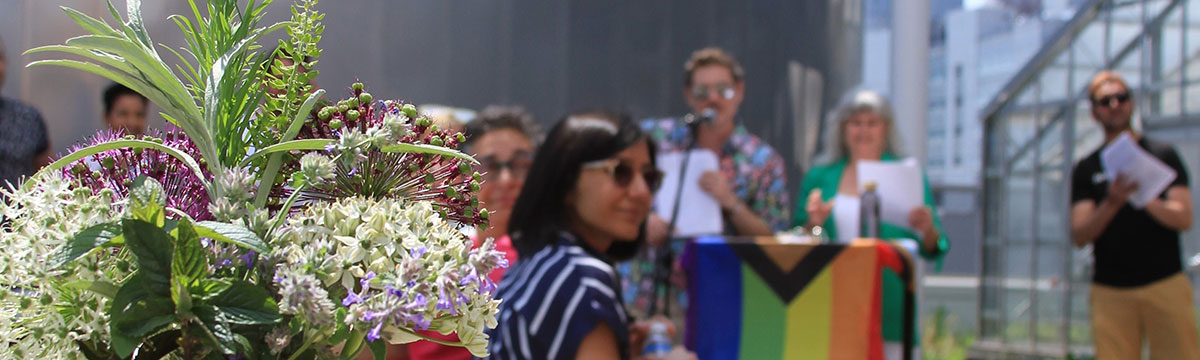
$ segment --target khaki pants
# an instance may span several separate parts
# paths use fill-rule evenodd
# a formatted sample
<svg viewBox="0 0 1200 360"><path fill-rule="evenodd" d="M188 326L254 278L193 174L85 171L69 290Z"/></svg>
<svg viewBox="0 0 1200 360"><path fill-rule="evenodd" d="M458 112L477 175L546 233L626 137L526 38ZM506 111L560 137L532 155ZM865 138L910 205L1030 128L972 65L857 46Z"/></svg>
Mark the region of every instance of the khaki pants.
<svg viewBox="0 0 1200 360"><path fill-rule="evenodd" d="M1148 339L1151 356L1155 359L1200 359L1200 336L1197 329L1196 313L1193 307L1192 287L1186 276L1181 273L1144 286L1132 288L1116 288L1093 283L1091 291L1091 316L1097 359L1137 359L1141 357L1143 339Z"/></svg>

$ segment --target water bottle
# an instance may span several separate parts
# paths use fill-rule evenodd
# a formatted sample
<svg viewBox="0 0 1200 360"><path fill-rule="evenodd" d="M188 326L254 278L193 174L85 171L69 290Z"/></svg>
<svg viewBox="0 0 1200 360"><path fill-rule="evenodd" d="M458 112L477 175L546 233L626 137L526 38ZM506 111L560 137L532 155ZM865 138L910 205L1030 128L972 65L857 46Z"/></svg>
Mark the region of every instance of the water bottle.
<svg viewBox="0 0 1200 360"><path fill-rule="evenodd" d="M860 237L874 239L878 239L881 237L880 230L880 214L881 202L878 193L876 192L877 184L874 182L867 182L863 185L865 190L860 197Z"/></svg>
<svg viewBox="0 0 1200 360"><path fill-rule="evenodd" d="M650 360L659 360L664 358L671 351L674 346L668 331L667 324L662 322L653 322L650 327L650 332L643 349L643 358Z"/></svg>

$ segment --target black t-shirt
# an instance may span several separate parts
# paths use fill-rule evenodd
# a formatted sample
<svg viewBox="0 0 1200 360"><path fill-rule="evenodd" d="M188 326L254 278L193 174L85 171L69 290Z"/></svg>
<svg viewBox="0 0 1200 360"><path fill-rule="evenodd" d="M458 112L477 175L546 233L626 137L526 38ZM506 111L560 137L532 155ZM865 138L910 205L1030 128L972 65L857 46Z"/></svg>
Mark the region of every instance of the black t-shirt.
<svg viewBox="0 0 1200 360"><path fill-rule="evenodd" d="M1093 253L1095 260L1093 281L1098 284L1120 287L1129 287L1145 285L1182 271L1179 232L1163 226L1146 211L1133 208L1131 204L1125 204L1094 242ZM1072 174L1071 199L1072 204L1085 200L1094 200L1098 206L1106 196L1109 183L1103 172L1099 155L1103 147L1076 164ZM1175 180L1168 188L1176 186L1188 186L1188 175L1176 151L1169 145L1148 140L1143 137L1137 144L1178 173ZM1165 189L1158 197L1165 198Z"/></svg>

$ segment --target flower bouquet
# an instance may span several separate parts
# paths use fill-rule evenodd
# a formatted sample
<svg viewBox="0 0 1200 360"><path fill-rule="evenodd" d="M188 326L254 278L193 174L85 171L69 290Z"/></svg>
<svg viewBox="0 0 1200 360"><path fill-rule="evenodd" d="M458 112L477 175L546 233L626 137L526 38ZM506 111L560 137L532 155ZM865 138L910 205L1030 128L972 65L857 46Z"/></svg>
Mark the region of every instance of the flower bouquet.
<svg viewBox="0 0 1200 360"><path fill-rule="evenodd" d="M494 327L498 303L491 295L496 285L485 275L506 263L489 238L476 245L459 229L485 225L489 214L475 200L481 176L472 170L473 159L454 149L464 136L439 129L407 103L376 100L360 82L348 87L346 99L324 101L325 91L312 86L323 27L315 0L296 0L290 20L267 26L258 25L270 0L242 5L236 0L211 0L202 5L190 0L192 15L170 17L185 35L188 46L175 49L153 43L142 22L139 0L128 0L127 20L109 3L115 26L66 7L64 12L89 34L28 51L68 53L84 60L42 60L29 64L63 66L101 75L138 91L162 108L170 129L140 138L104 131L24 181L0 191L4 199L0 213L0 327L0 358L274 359L353 358L368 348L378 360L386 354L386 343L404 343L426 339L417 329L458 334L458 343L477 356L486 356L486 327ZM256 40L279 29L287 32L274 51L263 50ZM173 69L160 58L157 48L168 50L179 62Z"/></svg>

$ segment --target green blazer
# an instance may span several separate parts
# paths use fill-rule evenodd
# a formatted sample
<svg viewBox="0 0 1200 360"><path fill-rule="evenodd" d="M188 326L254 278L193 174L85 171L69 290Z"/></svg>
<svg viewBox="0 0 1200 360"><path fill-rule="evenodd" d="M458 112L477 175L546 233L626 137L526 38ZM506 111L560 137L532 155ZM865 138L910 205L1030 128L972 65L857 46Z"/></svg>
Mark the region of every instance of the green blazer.
<svg viewBox="0 0 1200 360"><path fill-rule="evenodd" d="M840 180L847 164L847 160L843 159L828 165L818 166L811 168L803 179L800 192L795 201L797 207L793 214L793 226L802 226L807 225L808 217L806 209L808 195L815 189L820 189L822 193L822 200L827 202L836 196ZM903 298L904 284L899 275L888 269L883 273L883 307L882 311L883 335L885 341L902 341ZM930 207L935 227L941 235L936 250L931 251L922 247L919 252L921 257L934 263L935 271L940 271L942 258L949 248L949 244L944 232L926 178L925 183L925 204ZM899 239L912 239L920 241L919 236L908 229L882 221L880 230L883 238L888 241ZM837 239L837 231L834 213L821 225L830 239ZM885 153L881 160L886 162L898 160L893 156Z"/></svg>

